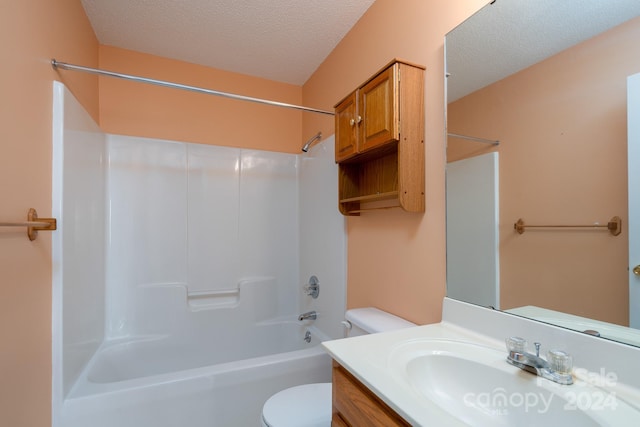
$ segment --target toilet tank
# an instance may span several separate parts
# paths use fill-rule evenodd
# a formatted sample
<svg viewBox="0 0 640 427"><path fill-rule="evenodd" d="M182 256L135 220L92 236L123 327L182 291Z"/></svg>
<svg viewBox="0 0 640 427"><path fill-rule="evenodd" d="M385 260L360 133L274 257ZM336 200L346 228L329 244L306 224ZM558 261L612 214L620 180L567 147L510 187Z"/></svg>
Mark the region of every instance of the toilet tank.
<svg viewBox="0 0 640 427"><path fill-rule="evenodd" d="M416 326L417 325L394 315L373 307L361 308L347 310L345 316L347 328L346 335L350 337L355 336L389 331Z"/></svg>

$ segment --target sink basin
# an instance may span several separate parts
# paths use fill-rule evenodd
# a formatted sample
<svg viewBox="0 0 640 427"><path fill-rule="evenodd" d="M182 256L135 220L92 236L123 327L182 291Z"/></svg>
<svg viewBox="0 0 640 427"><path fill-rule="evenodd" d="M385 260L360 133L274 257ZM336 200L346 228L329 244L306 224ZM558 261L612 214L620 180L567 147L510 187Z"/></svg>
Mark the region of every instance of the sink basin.
<svg viewBox="0 0 640 427"><path fill-rule="evenodd" d="M466 425L481 426L536 426L547 425L580 426L622 425L615 422L625 415L627 420L637 419L638 413L605 390L579 381L570 386L556 384L510 365L506 361L506 352L465 341L430 340L414 340L397 345L389 355L388 368L410 387L415 394ZM615 415L615 421L609 421L608 416Z"/></svg>

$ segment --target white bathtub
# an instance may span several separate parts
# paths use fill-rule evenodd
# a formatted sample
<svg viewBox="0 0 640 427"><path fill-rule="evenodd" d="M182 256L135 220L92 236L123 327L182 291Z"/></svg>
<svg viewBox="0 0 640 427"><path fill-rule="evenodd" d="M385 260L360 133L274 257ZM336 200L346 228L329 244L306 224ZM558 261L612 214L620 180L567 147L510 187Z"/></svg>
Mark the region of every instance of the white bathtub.
<svg viewBox="0 0 640 427"><path fill-rule="evenodd" d="M145 337L103 345L93 358L65 400L62 413L63 427L175 427L246 427L259 426L262 405L274 392L296 385L314 382L329 382L331 378L331 359L318 345L325 337L312 327L306 327L294 322L261 323L250 329L235 332L233 336L217 337L206 342L191 342L159 337ZM303 336L308 329L313 339L307 345Z"/></svg>

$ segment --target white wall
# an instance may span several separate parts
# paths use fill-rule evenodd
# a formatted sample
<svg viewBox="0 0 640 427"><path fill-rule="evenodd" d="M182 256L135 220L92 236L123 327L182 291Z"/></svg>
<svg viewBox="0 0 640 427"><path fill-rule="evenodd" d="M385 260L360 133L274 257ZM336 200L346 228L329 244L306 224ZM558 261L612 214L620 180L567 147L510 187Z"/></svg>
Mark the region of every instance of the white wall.
<svg viewBox="0 0 640 427"><path fill-rule="evenodd" d="M499 290L500 286L499 265L499 207L498 153L494 152L448 163L446 168L447 218L447 297L462 300L487 307L500 308Z"/></svg>
<svg viewBox="0 0 640 427"><path fill-rule="evenodd" d="M337 210L337 169L333 153L334 137L315 145L307 154L297 155L108 135L108 196L109 204L107 255L107 299L108 337L112 339L148 335L189 333L197 336L224 319L240 328L252 322L283 318L293 320L300 312L316 310L319 316L314 324L331 337L341 337L346 295L346 239L344 218ZM302 286L312 274L319 277L321 284L320 298L314 300L303 293Z"/></svg>
<svg viewBox="0 0 640 427"><path fill-rule="evenodd" d="M103 340L105 325L104 295L105 291L104 240L105 208L104 204L105 186L104 174L105 166L105 138L98 127L69 91L60 82L54 82L53 143L53 181L52 208L53 216L58 218L58 230L52 234L53 256L53 305L52 309L53 337L53 401L66 395L82 370Z"/></svg>
<svg viewBox="0 0 640 427"><path fill-rule="evenodd" d="M166 304L158 302L157 298L180 298L183 309L199 310L232 307L242 299L239 286L241 282L264 282L265 286L274 286L271 295L278 308L275 317L295 317L297 311L299 250L298 221L298 155L109 135L108 140L109 165L108 174L107 306L108 338L165 333L152 319L172 318ZM179 304L173 308L182 311Z"/></svg>
<svg viewBox="0 0 640 427"><path fill-rule="evenodd" d="M318 298L314 299L301 293L300 303L301 311L315 310L319 313L315 324L326 334L333 338L342 338L344 330L340 323L343 319L346 306L346 220L338 211L338 168L334 160L334 134L320 143L316 144L305 154L300 155L301 160L300 171L300 286L307 283L310 275L316 275L320 282L320 293Z"/></svg>
<svg viewBox="0 0 640 427"><path fill-rule="evenodd" d="M630 326L634 328L640 328L640 278L633 273L633 268L640 264L640 169L638 165L640 158L640 73L628 77L627 82L628 96L627 100L628 152L628 206L629 264L629 300Z"/></svg>

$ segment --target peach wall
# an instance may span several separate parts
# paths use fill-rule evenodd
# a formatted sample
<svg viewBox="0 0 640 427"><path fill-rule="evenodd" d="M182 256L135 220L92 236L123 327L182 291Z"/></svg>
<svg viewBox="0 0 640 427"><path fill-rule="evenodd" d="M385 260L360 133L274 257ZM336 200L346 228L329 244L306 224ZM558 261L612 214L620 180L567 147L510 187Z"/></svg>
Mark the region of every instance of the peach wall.
<svg viewBox="0 0 640 427"><path fill-rule="evenodd" d="M426 66L425 88L426 198L426 212L422 214L410 214L397 210L374 212L348 218L348 268L347 289L348 307L375 306L417 323L440 322L442 299L446 292L444 167L445 163L443 45L444 35L487 2L480 0L431 1L417 0L377 0L328 57L303 87L303 100L305 104L320 108L330 108L393 58L397 57ZM308 134L321 129L326 134L333 133L333 119L307 114L303 119L303 133Z"/></svg>
<svg viewBox="0 0 640 427"><path fill-rule="evenodd" d="M448 109L449 129L454 132L500 140L500 204L501 306L505 309L526 305L535 305L628 326L628 271L626 120L626 77L640 71L640 57L627 53L636 51L640 33L640 17L626 24L520 72L451 104ZM513 224L520 216L530 223L547 224L590 224L596 221L604 223L615 215L622 217L623 233L616 237L601 231L528 231L522 236L514 232ZM449 159L455 159L486 151L476 144L450 139Z"/></svg>
<svg viewBox="0 0 640 427"><path fill-rule="evenodd" d="M96 76L59 75L49 64L51 58L97 66L97 41L78 0L24 0L3 2L0 15L0 48L4 61L0 71L0 196L0 220L17 221L26 220L27 209L34 207L42 217L51 216L51 175L52 81L56 79L64 81L94 118L98 118L98 85ZM42 231L37 241L31 242L26 238L25 229L0 229L0 369L0 425L18 427L50 426L51 398L51 235Z"/></svg>
<svg viewBox="0 0 640 427"><path fill-rule="evenodd" d="M275 151L298 153L306 138L301 134L301 114L309 114L294 110L138 83L100 76L100 125L105 132L109 133ZM301 101L301 87L258 78L108 46L100 46L100 68L107 70L247 96L300 105Z"/></svg>
<svg viewBox="0 0 640 427"><path fill-rule="evenodd" d="M276 114L274 107L231 105L236 102L192 94L163 94L171 89L145 88L100 78L100 106L98 102L98 77L66 71L55 72L48 64L51 57L63 61L163 79L327 109L391 59L398 57L426 65L426 126L427 212L420 216L395 211L370 214L348 219L349 247L349 307L375 305L419 323L438 322L445 288L443 92L443 35L487 2L484 0L402 0L378 0L302 88L236 75L226 76L224 72L106 47L99 47L79 0L27 0L4 2L0 16L0 44L4 56L12 61L0 68L2 149L0 160L0 219L22 219L28 207L36 207L42 217L51 213L51 80L62 80L107 132L228 145L298 153L301 143L320 129L326 135L333 134L333 121L329 117L286 110ZM29 242L22 231L0 230L0 333L4 344L0 353L3 383L0 390L0 424L20 427L50 425L51 341L50 238L43 232L37 242Z"/></svg>

